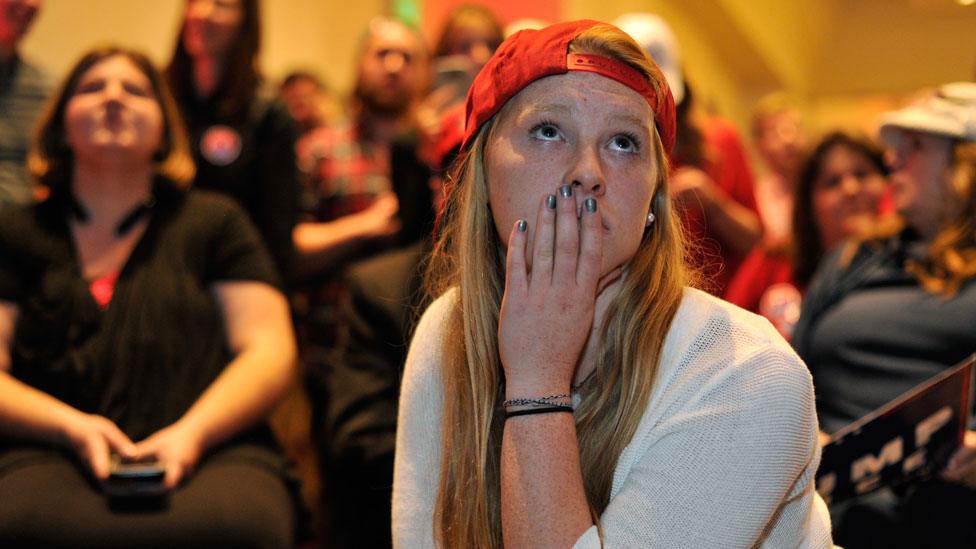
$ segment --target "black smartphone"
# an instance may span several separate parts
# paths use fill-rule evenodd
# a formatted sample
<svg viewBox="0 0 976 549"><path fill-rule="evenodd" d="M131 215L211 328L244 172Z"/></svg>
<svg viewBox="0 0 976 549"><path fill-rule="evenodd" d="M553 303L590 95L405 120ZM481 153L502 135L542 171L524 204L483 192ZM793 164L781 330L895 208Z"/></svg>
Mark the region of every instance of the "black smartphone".
<svg viewBox="0 0 976 549"><path fill-rule="evenodd" d="M148 462L126 462L119 460L113 460L108 478L103 484L103 490L109 498L146 498L163 496L166 492L163 482L165 475L165 469L161 463L156 461Z"/></svg>

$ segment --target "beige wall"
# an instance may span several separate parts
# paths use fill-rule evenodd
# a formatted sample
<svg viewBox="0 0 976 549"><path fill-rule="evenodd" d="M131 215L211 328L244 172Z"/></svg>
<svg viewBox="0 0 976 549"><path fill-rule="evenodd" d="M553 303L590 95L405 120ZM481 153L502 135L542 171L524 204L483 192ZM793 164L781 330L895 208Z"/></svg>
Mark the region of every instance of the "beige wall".
<svg viewBox="0 0 976 549"><path fill-rule="evenodd" d="M169 58L183 0L47 0L43 5L31 31L23 45L24 53L58 74L63 74L82 53L93 46L109 42L141 48L157 62Z"/></svg>
<svg viewBox="0 0 976 549"><path fill-rule="evenodd" d="M298 66L310 67L317 70L333 88L344 92L351 89L355 66L355 58L359 40L370 19L384 12L389 0L264 0L266 46L263 57L263 65L270 77L279 78L288 71Z"/></svg>
<svg viewBox="0 0 976 549"><path fill-rule="evenodd" d="M142 49L157 63L164 64L171 55L183 6L185 0L47 0L23 46L24 52L57 74L63 74L84 51L98 43L115 42ZM359 35L373 16L382 12L388 0L263 0L263 47L261 65L267 76L276 79L294 67L306 67L318 71L331 85L345 91L350 85L353 69L353 54Z"/></svg>

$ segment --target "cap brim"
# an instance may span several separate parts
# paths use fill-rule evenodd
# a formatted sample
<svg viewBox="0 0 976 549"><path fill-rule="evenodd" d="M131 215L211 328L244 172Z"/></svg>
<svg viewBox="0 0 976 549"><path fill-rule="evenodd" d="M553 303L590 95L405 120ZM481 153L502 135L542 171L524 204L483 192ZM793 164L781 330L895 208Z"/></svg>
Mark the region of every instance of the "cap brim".
<svg viewBox="0 0 976 549"><path fill-rule="evenodd" d="M935 115L928 109L916 107L909 107L898 111L891 112L882 116L879 129L879 137L884 144L891 147L898 146L899 131L914 131L933 134L953 138L965 138L965 130L958 121Z"/></svg>

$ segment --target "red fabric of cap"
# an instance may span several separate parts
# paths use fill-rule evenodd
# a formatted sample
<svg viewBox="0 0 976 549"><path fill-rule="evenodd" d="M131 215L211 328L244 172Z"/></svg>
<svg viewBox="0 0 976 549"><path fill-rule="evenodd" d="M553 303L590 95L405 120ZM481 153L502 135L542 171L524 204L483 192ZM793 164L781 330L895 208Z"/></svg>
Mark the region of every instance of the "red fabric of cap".
<svg viewBox="0 0 976 549"><path fill-rule="evenodd" d="M637 70L623 62L599 55L568 53L569 43L583 32L597 25L605 24L590 19L556 24L539 30L523 30L505 40L475 79L466 98L466 122L463 149L467 148L483 124L500 111L504 104L532 82L548 76L563 74L571 70L591 72L610 78L635 90L645 98L654 113L655 122L667 155L671 154L675 140L675 112L674 99L662 75L660 79L663 88L659 93Z"/></svg>

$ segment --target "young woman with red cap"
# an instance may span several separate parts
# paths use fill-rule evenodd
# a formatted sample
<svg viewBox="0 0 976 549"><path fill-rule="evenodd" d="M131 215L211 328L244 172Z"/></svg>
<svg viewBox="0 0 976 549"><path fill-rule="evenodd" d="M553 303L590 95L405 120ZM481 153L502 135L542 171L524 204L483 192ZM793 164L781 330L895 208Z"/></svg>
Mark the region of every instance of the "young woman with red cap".
<svg viewBox="0 0 976 549"><path fill-rule="evenodd" d="M674 102L662 75L636 43L612 25L580 20L516 34L501 46L477 77L468 96L466 133L454 186L449 192L430 270L430 293L440 296L426 312L416 332L406 366L401 397L394 486L394 543L404 547L488 547L785 546L824 547L831 545L826 509L814 493L813 476L819 461L812 384L806 369L768 323L686 286L682 239L668 193L667 156L674 144Z"/></svg>

